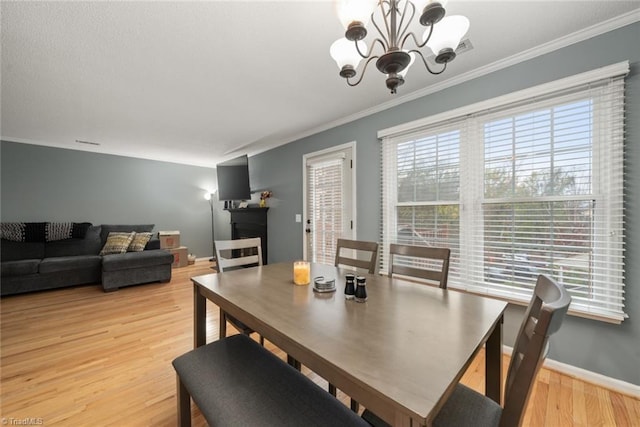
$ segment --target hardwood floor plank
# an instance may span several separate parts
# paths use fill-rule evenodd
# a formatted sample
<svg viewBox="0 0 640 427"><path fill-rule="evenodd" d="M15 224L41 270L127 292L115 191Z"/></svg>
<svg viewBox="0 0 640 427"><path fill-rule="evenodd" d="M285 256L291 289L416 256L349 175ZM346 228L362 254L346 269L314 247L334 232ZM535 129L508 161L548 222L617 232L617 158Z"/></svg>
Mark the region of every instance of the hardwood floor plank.
<svg viewBox="0 0 640 427"><path fill-rule="evenodd" d="M547 406L545 414L546 423L547 421L551 425L562 425L561 403L561 377L559 373L551 371L550 373L547 397Z"/></svg>
<svg viewBox="0 0 640 427"><path fill-rule="evenodd" d="M587 404L587 415L589 422L589 426L605 426L605 415L601 412L601 408L599 400L599 392L598 388L594 385L585 382L585 396Z"/></svg>
<svg viewBox="0 0 640 427"><path fill-rule="evenodd" d="M616 425L616 422L612 403L610 397L610 391L602 388L597 388L598 399L600 407L600 412L602 415L603 421L603 425L607 426L611 426Z"/></svg>
<svg viewBox="0 0 640 427"><path fill-rule="evenodd" d="M636 424L640 425L640 399L636 399L632 397L627 395L623 395L623 400L626 408L630 416L632 423L635 427Z"/></svg>
<svg viewBox="0 0 640 427"><path fill-rule="evenodd" d="M96 425L103 426L174 426L176 422L175 373L171 365L173 359L191 349L193 344L193 301L190 277L212 272L208 262L198 262L192 266L173 270L171 283L127 287L111 293L104 293L99 285L82 286L0 298L0 416L8 419L39 418L48 426ZM539 374L524 421L524 426L640 426L640 401L633 397L619 394L543 368ZM484 389L484 353L480 352L463 377L462 382L482 393ZM207 342L218 338L218 307L207 302ZM304 366L302 371L325 390L327 382ZM193 426L207 426L198 409L193 405ZM285 361L286 354L266 340L265 346ZM349 397L339 390L338 397L345 405L349 405ZM506 375L509 358L505 356L503 360ZM237 333L231 326L228 333Z"/></svg>
<svg viewBox="0 0 640 427"><path fill-rule="evenodd" d="M624 399L622 395L613 391L609 391L609 394L615 420L616 426L633 427L632 420L630 413L625 406ZM636 424L640 424L640 418L637 418L634 420Z"/></svg>
<svg viewBox="0 0 640 427"><path fill-rule="evenodd" d="M573 389L572 397L573 419L573 425L579 427L588 426L588 419L587 415L584 383L581 381L574 379L572 387Z"/></svg>

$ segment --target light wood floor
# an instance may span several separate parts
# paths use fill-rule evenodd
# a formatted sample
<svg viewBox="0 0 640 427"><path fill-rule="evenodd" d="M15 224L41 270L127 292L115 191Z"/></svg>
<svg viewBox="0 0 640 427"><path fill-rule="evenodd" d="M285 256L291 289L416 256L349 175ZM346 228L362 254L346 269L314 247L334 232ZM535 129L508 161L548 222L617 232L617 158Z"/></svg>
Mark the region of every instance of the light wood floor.
<svg viewBox="0 0 640 427"><path fill-rule="evenodd" d="M27 418L43 425L104 426L172 426L176 423L175 374L170 362L177 356L191 349L193 321L191 277L212 272L207 262L199 262L192 266L174 270L172 282L165 284L153 284L126 288L105 294L100 286L84 286L2 298L0 302L1 342L1 416L7 425L17 424ZM572 378L544 368L540 373L525 419L525 426L640 426L640 401ZM463 377L464 383L478 390L483 390L484 360L481 353ZM216 339L218 331L218 308L208 302L208 341ZM207 425L194 406L194 426ZM325 388L327 383L305 369L305 373ZM268 347L284 358L284 354L267 343ZM341 399L347 404L348 398L340 393Z"/></svg>

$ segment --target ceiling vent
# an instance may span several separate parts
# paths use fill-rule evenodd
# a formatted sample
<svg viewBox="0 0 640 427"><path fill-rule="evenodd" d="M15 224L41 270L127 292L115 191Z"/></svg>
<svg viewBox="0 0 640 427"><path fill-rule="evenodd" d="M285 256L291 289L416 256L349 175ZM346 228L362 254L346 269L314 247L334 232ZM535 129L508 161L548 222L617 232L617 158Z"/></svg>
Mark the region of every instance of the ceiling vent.
<svg viewBox="0 0 640 427"><path fill-rule="evenodd" d="M467 39L463 39L459 44L455 50L456 54L459 55L465 52L469 51L473 49L473 45L468 38Z"/></svg>

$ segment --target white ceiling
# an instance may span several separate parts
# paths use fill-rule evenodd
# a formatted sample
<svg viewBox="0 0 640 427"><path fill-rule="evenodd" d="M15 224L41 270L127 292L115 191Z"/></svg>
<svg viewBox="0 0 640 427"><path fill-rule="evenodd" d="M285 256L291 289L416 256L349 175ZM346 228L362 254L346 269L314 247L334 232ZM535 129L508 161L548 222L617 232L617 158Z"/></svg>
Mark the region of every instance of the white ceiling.
<svg viewBox="0 0 640 427"><path fill-rule="evenodd" d="M316 1L86 2L1 1L2 86L1 137L6 140L205 166L245 153L250 155L421 96L456 83L640 20L640 1L449 1L447 14L463 14L472 21L468 36L474 48L454 60L441 76L429 75L416 62L396 95L389 95L382 75L371 65L361 85L351 88L345 84L328 52L330 44L344 34L331 1ZM79 144L76 140L93 142L101 145Z"/></svg>

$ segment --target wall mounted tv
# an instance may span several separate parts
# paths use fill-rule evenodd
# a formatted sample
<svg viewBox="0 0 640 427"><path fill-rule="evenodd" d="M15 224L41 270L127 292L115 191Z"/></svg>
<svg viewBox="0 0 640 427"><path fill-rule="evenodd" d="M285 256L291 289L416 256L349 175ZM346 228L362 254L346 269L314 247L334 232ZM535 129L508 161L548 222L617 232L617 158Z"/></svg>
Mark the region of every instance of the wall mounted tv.
<svg viewBox="0 0 640 427"><path fill-rule="evenodd" d="M248 157L245 155L240 157L223 162L216 165L218 192L219 201L248 200L251 198L251 194L249 180Z"/></svg>

